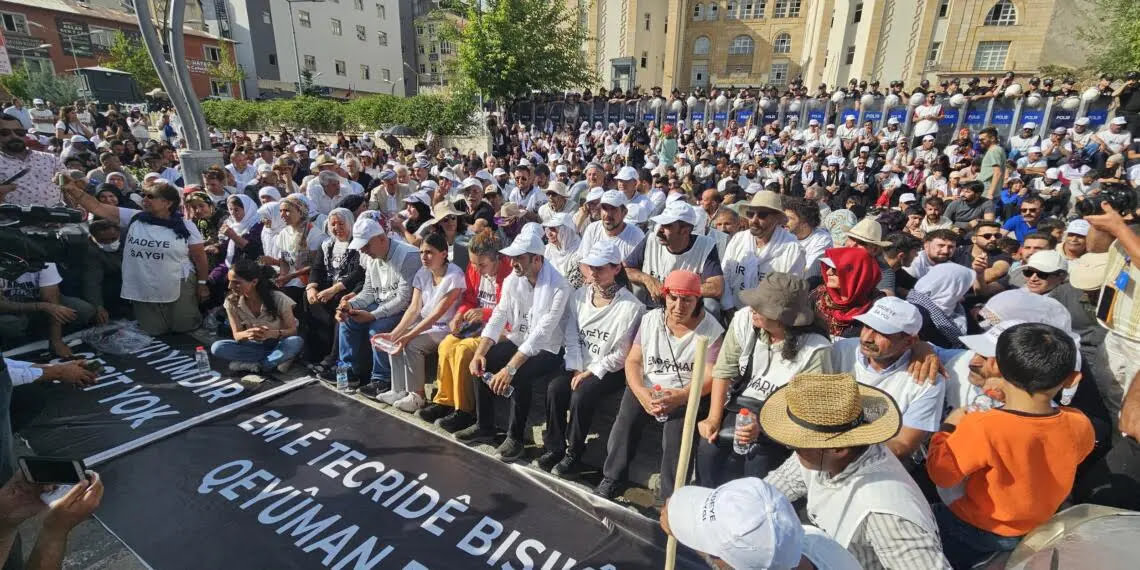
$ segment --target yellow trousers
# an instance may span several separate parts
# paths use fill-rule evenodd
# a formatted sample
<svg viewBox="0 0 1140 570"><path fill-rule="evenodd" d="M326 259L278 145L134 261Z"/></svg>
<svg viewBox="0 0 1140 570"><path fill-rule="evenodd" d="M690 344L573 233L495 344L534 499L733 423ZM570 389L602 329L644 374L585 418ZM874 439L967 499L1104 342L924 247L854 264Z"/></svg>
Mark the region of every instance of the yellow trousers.
<svg viewBox="0 0 1140 570"><path fill-rule="evenodd" d="M437 404L444 405L470 413L475 412L474 391L469 365L480 343L480 337L460 339L452 335L447 335L438 346L438 353L437 391L433 400Z"/></svg>

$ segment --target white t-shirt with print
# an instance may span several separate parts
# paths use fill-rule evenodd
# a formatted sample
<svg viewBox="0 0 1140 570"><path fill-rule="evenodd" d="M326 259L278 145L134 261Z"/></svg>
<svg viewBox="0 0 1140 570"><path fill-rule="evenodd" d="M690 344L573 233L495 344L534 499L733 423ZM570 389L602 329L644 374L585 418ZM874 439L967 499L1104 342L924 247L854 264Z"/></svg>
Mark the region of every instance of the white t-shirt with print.
<svg viewBox="0 0 1140 570"><path fill-rule="evenodd" d="M456 290L462 291L467 289L464 273L459 267L454 264L448 263L445 274L438 284L434 283L431 271L425 267L416 272L412 284L414 289L421 290L421 305L419 316L425 318L435 311L436 305L450 292ZM460 301L457 297L448 309L426 332L431 334L439 333L441 338L449 331L448 324L455 314Z"/></svg>
<svg viewBox="0 0 1140 570"><path fill-rule="evenodd" d="M44 268L38 271L25 273L21 275L15 280L0 279L0 287L6 300L17 302L37 302L40 298L40 289L60 284L62 280L55 263L45 263Z"/></svg>

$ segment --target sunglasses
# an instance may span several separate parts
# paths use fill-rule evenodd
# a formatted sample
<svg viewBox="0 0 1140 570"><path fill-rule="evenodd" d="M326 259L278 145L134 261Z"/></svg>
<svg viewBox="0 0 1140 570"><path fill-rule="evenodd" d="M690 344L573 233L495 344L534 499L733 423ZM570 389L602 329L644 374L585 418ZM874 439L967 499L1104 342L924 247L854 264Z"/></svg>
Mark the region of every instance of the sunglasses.
<svg viewBox="0 0 1140 570"><path fill-rule="evenodd" d="M762 209L751 209L746 213L746 217L750 219L755 218L765 219L766 218L774 213L770 211Z"/></svg>
<svg viewBox="0 0 1140 570"><path fill-rule="evenodd" d="M1026 278L1034 277L1038 277L1042 279L1047 279L1054 276L1060 272L1045 272L1032 268L1024 269L1023 273Z"/></svg>
<svg viewBox="0 0 1140 570"><path fill-rule="evenodd" d="M1002 234L996 232L995 233L981 234L977 234L977 237L985 240L996 239Z"/></svg>
<svg viewBox="0 0 1140 570"><path fill-rule="evenodd" d="M454 222L457 220L456 216L452 215L447 215L449 216L446 216L441 219L441 223Z"/></svg>
<svg viewBox="0 0 1140 570"><path fill-rule="evenodd" d="M1024 208L1020 209L1021 214L1022 213L1035 213L1040 211L1040 209L1038 208Z"/></svg>
<svg viewBox="0 0 1140 570"><path fill-rule="evenodd" d="M14 134L17 136L22 137L26 136L28 131L25 129L18 129L0 128L0 136L10 136Z"/></svg>

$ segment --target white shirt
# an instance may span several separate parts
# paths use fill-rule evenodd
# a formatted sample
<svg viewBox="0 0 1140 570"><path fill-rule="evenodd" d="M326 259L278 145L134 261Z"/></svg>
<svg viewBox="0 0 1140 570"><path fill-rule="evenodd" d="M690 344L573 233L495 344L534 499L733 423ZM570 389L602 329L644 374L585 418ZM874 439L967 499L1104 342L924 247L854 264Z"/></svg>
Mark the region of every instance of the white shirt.
<svg viewBox="0 0 1140 570"><path fill-rule="evenodd" d="M626 223L620 233L616 236L610 236L606 231L601 220L590 223L583 233L578 250L579 258L585 257L596 242L606 240L612 240L619 251L623 261L644 238L644 232L634 225Z"/></svg>
<svg viewBox="0 0 1140 570"><path fill-rule="evenodd" d="M55 132L55 128L56 116L48 109L38 109L34 107L28 111L33 122L33 126L41 135L54 136Z"/></svg>
<svg viewBox="0 0 1140 570"><path fill-rule="evenodd" d="M656 309L646 313L641 319L635 342L641 346L642 354L643 380L647 389L659 384L664 388L678 389L683 388L691 382L694 368L696 337L701 336L710 339L705 359L715 362L724 328L706 311L702 311L702 319L695 329L678 338L669 332L664 322L664 309Z"/></svg>
<svg viewBox="0 0 1140 570"><path fill-rule="evenodd" d="M0 279L0 289L3 293L5 299L17 302L34 302L40 299L40 288L59 285L63 281L55 263L45 263L44 268L38 271L21 274L16 280L11 281L4 279Z"/></svg>
<svg viewBox="0 0 1140 570"><path fill-rule="evenodd" d="M122 271L123 275L121 297L128 300L155 303L166 303L176 301L181 293L181 281L194 273L194 267L189 257L189 246L203 243L203 239L198 229L188 220L182 220L190 234L186 240L180 239L170 228L146 223L131 223L132 219L142 211L118 208L121 227L128 228L124 242ZM204 275L198 279L206 279Z"/></svg>
<svg viewBox="0 0 1140 570"><path fill-rule="evenodd" d="M822 227L816 227L807 237L801 240L797 240L804 252L805 256L805 269L803 277L807 278L821 275L820 260L824 254L826 249L833 247L833 239L831 233Z"/></svg>
<svg viewBox="0 0 1140 570"><path fill-rule="evenodd" d="M34 125L30 112L25 106L18 109L14 106L9 106L3 110L4 113L12 116L18 118L24 129L31 129Z"/></svg>
<svg viewBox="0 0 1140 570"><path fill-rule="evenodd" d="M605 307L595 307L592 301L593 294L591 287L583 287L575 292L567 308L570 315L566 320L565 336L566 340L565 367L568 371L588 370L598 378L622 369L645 310L644 306L628 289L620 288L614 299Z"/></svg>
<svg viewBox="0 0 1140 570"><path fill-rule="evenodd" d="M937 118L941 110L941 105L936 104L932 105L924 104L915 109L915 115L919 119L916 123L913 130L913 137L920 137L929 134L936 134L938 130L938 123Z"/></svg>
<svg viewBox="0 0 1140 570"><path fill-rule="evenodd" d="M234 165L231 163L224 166L233 176L235 180L235 186L238 188L243 188L255 180L257 176L257 171L255 167L247 163L245 169L239 172Z"/></svg>
<svg viewBox="0 0 1140 570"><path fill-rule="evenodd" d="M521 191L516 187L511 189L507 196L508 201L516 204L521 208L533 212L538 212L540 206L549 200L542 189L536 185L532 184L530 192L523 198Z"/></svg>
<svg viewBox="0 0 1140 570"><path fill-rule="evenodd" d="M430 270L425 267L420 269L416 274L412 283L413 288L420 290L421 308L419 314L421 318L427 318L433 312L440 301L445 298L448 293L455 290L464 291L467 287L463 271L456 264L448 263L445 274L438 284L435 283ZM429 333L438 333L440 338L448 333L449 329L448 323L454 316L460 302L458 296L445 313L425 332Z"/></svg>
<svg viewBox="0 0 1140 570"><path fill-rule="evenodd" d="M336 203L343 197L354 194L351 190L343 185L339 186L337 192L334 196L329 197L322 186L318 184L314 187L310 186L305 195L312 201L315 213L327 215L334 209Z"/></svg>
<svg viewBox="0 0 1140 570"><path fill-rule="evenodd" d="M936 432L941 425L946 386L945 382L927 383L916 383L906 369L911 360L909 350L894 363L882 371L874 370L860 349L861 340L857 338L846 338L836 341L831 347L831 365L836 373L851 372L859 383L881 389L891 395L898 405L902 418L902 426L928 432Z"/></svg>
<svg viewBox="0 0 1140 570"><path fill-rule="evenodd" d="M518 347L518 351L530 357L543 350L557 355L563 348L565 329L566 308L571 296L572 290L566 281L550 263L543 263L535 283L551 287L549 303L541 309L533 312L535 322L531 322L531 309L535 302L535 286L531 285L528 279L512 272L504 281L499 304L495 306L481 336L496 342L509 323L512 329L505 336Z"/></svg>
<svg viewBox="0 0 1140 570"><path fill-rule="evenodd" d="M741 306L737 301L737 294L744 289L755 287L766 274L773 272L783 272L798 276L804 276L806 259L804 251L794 236L784 228L778 227L774 231L769 240L763 247L757 248L755 238L749 230L738 231L729 241L722 264L725 281L725 294L723 302L726 309Z"/></svg>

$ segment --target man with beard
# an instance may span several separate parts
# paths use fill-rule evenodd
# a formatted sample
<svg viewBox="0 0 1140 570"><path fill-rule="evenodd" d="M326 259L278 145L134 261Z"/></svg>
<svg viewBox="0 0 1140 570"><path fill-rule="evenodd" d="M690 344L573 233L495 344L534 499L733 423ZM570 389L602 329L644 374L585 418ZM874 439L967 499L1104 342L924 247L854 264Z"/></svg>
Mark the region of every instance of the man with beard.
<svg viewBox="0 0 1140 570"><path fill-rule="evenodd" d="M587 256L596 241L613 240L624 260L634 249L646 237L643 231L634 225L625 223L628 203L625 194L617 190L609 190L604 192L600 198L600 219L589 224L583 232L578 251L581 257Z"/></svg>
<svg viewBox="0 0 1140 570"><path fill-rule="evenodd" d="M902 416L902 429L884 444L904 463L940 427L946 386L946 382L926 383L915 382L908 370L912 357L912 349L918 339L923 320L917 307L897 297L883 297L874 303L869 311L854 318L864 324L859 337L841 339L833 344L831 350L831 363L834 373L851 373L859 383L877 388L889 394L897 403Z"/></svg>
<svg viewBox="0 0 1140 570"><path fill-rule="evenodd" d="M468 177L459 184L458 192L463 198L461 209L465 211L464 219L467 226L472 226L478 218L486 221L488 227L494 227L495 212L490 204L483 199L484 194L482 182L478 179L473 177Z"/></svg>
<svg viewBox="0 0 1140 570"><path fill-rule="evenodd" d="M775 271L801 275L805 273L806 261L805 254L796 237L784 228L786 220L780 195L767 189L756 193L750 201L741 205L748 224L749 232L740 232L732 237L726 249L723 264L726 291L724 301L726 311L742 305L736 298L740 291L755 287L766 274Z"/></svg>
<svg viewBox="0 0 1140 570"><path fill-rule="evenodd" d="M28 149L24 139L28 133L18 118L5 114L0 114L0 180L9 180L25 170L24 174L7 184L0 185L0 203L11 204L22 206L55 206L62 202L62 196L58 187L53 182L55 175L60 169L59 159L52 154Z"/></svg>
<svg viewBox="0 0 1140 570"><path fill-rule="evenodd" d="M719 314L719 300L723 293L724 281L715 239L694 233L696 217L693 207L680 199L668 204L662 214L651 219L658 225L654 237L646 236L625 259L624 266L636 296L650 308L661 307L664 301L662 288L665 277L675 270L691 271L701 275L701 295L705 307L715 316Z"/></svg>
<svg viewBox="0 0 1140 570"><path fill-rule="evenodd" d="M1024 198L1020 206L1020 214L1009 218L1002 226L1003 233L1015 238L1020 242L1024 242L1027 236L1035 231L1044 209L1045 200L1038 195L1030 195Z"/></svg>
<svg viewBox="0 0 1140 570"><path fill-rule="evenodd" d="M943 263L950 262L956 253L957 247L957 235L953 230L945 229L931 231L925 235L923 242L923 250L910 265L897 275L898 281L897 286L906 290L912 288L915 282L927 273L931 267Z"/></svg>
<svg viewBox="0 0 1140 570"><path fill-rule="evenodd" d="M971 238L972 242L970 247L960 247L951 261L972 269L978 272L979 282L975 284L975 292L983 297L998 293L1004 288L1000 282L1009 272L1012 260L1000 247L1001 232L999 223L992 221L981 221L977 226Z"/></svg>
<svg viewBox="0 0 1140 570"><path fill-rule="evenodd" d="M984 187L978 181L970 181L962 185L961 192L957 198L947 205L943 214L961 234L977 227L983 219L993 219L993 202L983 196Z"/></svg>

